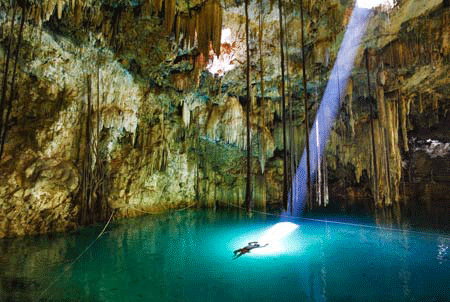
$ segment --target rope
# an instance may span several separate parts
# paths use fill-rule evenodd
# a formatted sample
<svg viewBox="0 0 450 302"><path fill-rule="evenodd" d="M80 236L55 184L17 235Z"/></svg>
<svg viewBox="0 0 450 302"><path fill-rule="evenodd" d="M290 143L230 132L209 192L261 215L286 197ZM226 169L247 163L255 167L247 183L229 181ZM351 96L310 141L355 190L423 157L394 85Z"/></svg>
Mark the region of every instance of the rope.
<svg viewBox="0 0 450 302"><path fill-rule="evenodd" d="M38 300L42 298L42 297L59 279L72 267L74 263L78 261L91 247L103 234L110 223L112 218L115 213L115 210L114 210L108 220L104 227L97 237L82 251L79 255L64 268L63 272L60 273L49 285L49 286L42 291L38 298Z"/></svg>
<svg viewBox="0 0 450 302"><path fill-rule="evenodd" d="M367 228L387 231L402 232L431 236L438 236L450 239L450 235L444 234L439 234L427 232L394 228L377 226L354 223L343 222L330 220L327 220L303 217L288 215L284 215L276 214L250 209L251 212L257 213L270 216L273 216L281 218L287 218L294 219L305 220L324 223L328 223L340 225L346 225L350 226ZM234 205L230 203L225 202L221 202L221 203L244 210L248 210L247 209L238 205Z"/></svg>
<svg viewBox="0 0 450 302"><path fill-rule="evenodd" d="M434 233L410 230L403 230L395 228L391 228L354 223L343 222L328 220L310 218L288 215L283 215L254 210L255 209L250 209L251 212L274 217L295 219L313 221L318 222L352 226L388 231L413 233L416 234L431 236L436 236L436 234ZM118 209L125 208L130 208L144 213L156 215L162 213L158 213L141 210L128 205L128 206L116 208L113 211L107 222L100 233L76 258L67 265L64 269L49 285L49 286L42 291L37 300L41 299L44 294L71 268L75 262L77 262L92 246L104 233L106 229L109 225L111 221L113 216ZM247 211L247 209L243 207L226 202L218 202L223 204ZM183 208L172 211L172 212L176 212L183 211L195 205L195 203L190 205ZM441 237L450 239L450 235L443 234L439 234Z"/></svg>
<svg viewBox="0 0 450 302"><path fill-rule="evenodd" d="M49 285L49 286L42 291L37 300L41 299L44 294L73 266L74 262L75 264L92 246L104 233L106 229L110 223L114 214L115 214L117 210L124 208L130 208L134 210L148 214L154 214L152 215L162 214L160 213L146 211L132 207L132 206L127 205L127 206L116 208L115 207L113 211L107 222L100 233L79 255L64 268L63 272L60 273ZM170 212L174 213L172 212L178 212L183 211L195 205L195 203L192 203L192 204L180 209L174 210Z"/></svg>

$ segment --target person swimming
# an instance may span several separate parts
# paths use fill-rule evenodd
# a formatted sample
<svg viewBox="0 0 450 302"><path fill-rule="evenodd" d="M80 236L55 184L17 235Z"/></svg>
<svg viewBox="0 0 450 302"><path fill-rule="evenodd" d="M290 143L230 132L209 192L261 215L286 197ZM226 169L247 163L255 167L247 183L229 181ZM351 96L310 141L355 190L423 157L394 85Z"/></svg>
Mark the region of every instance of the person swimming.
<svg viewBox="0 0 450 302"><path fill-rule="evenodd" d="M249 242L248 245L242 248L238 249L234 251L234 256L233 260L245 254L250 252L252 249L256 248L260 248L264 247L268 245L268 243L264 244L266 245L261 245L257 242Z"/></svg>

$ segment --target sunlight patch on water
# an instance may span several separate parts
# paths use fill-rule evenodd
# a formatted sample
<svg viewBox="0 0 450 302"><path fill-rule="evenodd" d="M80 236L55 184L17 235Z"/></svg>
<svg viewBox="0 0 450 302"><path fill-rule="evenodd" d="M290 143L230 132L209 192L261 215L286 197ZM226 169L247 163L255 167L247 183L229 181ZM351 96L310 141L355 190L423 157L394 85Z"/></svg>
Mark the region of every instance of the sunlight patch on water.
<svg viewBox="0 0 450 302"><path fill-rule="evenodd" d="M269 245L263 248L255 249L255 254L278 254L288 250L292 248L292 244L290 244L289 240L286 240L288 236L294 232L299 226L299 225L289 222L280 222L269 228L263 232L259 238L258 242L262 245L268 244Z"/></svg>
<svg viewBox="0 0 450 302"><path fill-rule="evenodd" d="M259 241L261 244L270 243L284 239L286 237L299 227L298 225L290 222L280 222L271 227L264 232L260 238Z"/></svg>
<svg viewBox="0 0 450 302"><path fill-rule="evenodd" d="M0 301L34 301L51 284L40 301L73 301L82 302L99 301L122 302L140 301L273 302L275 296L278 301L357 301L378 302L381 298L387 301L448 301L450 273L450 241L449 236L432 232L428 233L392 229L390 225L379 227L373 220L365 221L353 216L334 216L334 221L296 219L293 225L286 223L278 224L276 219L256 216L250 218L235 212L187 211L168 215L140 217L112 223L84 255L77 257L101 232L101 225L83 228L76 233L0 240L0 250L5 251L0 258ZM261 242L266 239L279 244L279 249L256 248L234 260L233 251L253 241Z"/></svg>
<svg viewBox="0 0 450 302"><path fill-rule="evenodd" d="M260 231L252 232L240 237L237 241L241 244L240 248L252 241L257 241L260 245L265 247L252 249L249 255L275 255L288 253L297 250L299 247L299 240L294 236L290 236L295 230L299 228L299 225L289 222L281 222L275 224Z"/></svg>

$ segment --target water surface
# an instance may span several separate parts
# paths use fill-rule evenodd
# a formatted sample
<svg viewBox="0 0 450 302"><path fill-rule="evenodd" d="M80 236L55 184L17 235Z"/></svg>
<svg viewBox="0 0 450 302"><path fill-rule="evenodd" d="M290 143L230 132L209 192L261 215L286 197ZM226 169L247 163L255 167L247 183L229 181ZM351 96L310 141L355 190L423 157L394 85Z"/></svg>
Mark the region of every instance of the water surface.
<svg viewBox="0 0 450 302"><path fill-rule="evenodd" d="M89 227L70 234L0 240L0 301L241 301L446 301L450 295L450 265L449 252L450 238L443 234L379 228L373 222L349 216L332 218L339 223L314 220L297 220L298 228L282 240L233 260L233 251L260 238L264 232L279 221L278 217L255 214L251 217L235 211L202 211L189 210L162 215L155 215L112 222L103 234L80 258L79 255L95 240L104 225Z"/></svg>

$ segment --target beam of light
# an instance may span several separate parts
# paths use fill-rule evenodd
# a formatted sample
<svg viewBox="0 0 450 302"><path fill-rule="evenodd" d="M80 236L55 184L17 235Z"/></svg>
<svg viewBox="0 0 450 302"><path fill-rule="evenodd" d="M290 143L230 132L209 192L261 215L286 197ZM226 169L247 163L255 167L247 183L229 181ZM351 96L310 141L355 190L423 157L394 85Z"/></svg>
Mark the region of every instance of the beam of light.
<svg viewBox="0 0 450 302"><path fill-rule="evenodd" d="M318 158L322 157L332 127L339 108L341 96L342 96L346 87L362 37L365 32L371 10L355 6L349 23L328 82L309 138L309 146L318 146L318 148L310 148L311 178L313 178L317 171ZM305 202L307 192L306 161L306 151L304 151L299 165L293 180L292 187L292 192L290 192L293 208L288 210L288 214L291 210L295 216L301 215ZM316 140L316 128L320 123L318 143Z"/></svg>
<svg viewBox="0 0 450 302"><path fill-rule="evenodd" d="M296 230L300 226L290 222L280 222L262 232L262 233L258 239L258 243L262 245L269 244L262 248L253 249L250 253L267 255L268 254L278 254L286 250L291 244L286 240L290 234Z"/></svg>

